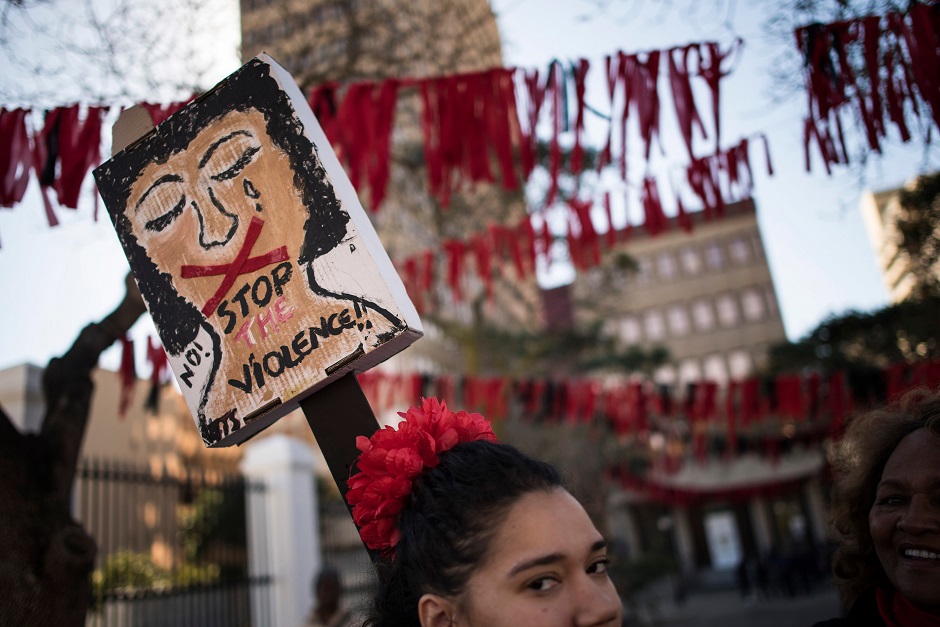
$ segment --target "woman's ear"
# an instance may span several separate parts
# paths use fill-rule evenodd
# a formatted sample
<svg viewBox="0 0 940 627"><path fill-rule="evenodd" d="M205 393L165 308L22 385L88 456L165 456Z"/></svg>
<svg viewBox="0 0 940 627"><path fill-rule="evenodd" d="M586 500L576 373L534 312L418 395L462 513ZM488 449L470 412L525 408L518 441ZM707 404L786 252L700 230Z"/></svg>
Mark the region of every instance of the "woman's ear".
<svg viewBox="0 0 940 627"><path fill-rule="evenodd" d="M422 627L450 627L455 624L456 610L456 606L454 602L446 598L435 594L427 593L420 598L418 604L418 613L420 622Z"/></svg>

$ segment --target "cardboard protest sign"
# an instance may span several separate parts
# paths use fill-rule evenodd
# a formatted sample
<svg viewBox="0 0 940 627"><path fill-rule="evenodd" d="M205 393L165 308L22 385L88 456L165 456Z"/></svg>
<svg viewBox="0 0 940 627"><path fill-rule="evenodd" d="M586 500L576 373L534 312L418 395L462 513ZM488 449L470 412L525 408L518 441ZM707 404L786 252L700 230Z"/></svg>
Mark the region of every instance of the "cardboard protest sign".
<svg viewBox="0 0 940 627"><path fill-rule="evenodd" d="M287 72L263 53L95 170L98 187L194 419L207 446L226 446L240 442L297 407L300 400L344 374L366 370L411 344L422 335L421 322L351 185L304 98Z"/></svg>

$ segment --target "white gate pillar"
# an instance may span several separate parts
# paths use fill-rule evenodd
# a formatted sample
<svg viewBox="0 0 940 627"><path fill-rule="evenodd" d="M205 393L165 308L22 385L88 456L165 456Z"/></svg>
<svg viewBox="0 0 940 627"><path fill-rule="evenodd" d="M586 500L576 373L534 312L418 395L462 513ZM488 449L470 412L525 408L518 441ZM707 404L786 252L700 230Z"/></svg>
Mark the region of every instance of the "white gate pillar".
<svg viewBox="0 0 940 627"><path fill-rule="evenodd" d="M763 559L773 547L773 530L769 512L769 505L765 498L758 496L749 502L748 507L751 525L754 532L755 543L759 558Z"/></svg>
<svg viewBox="0 0 940 627"><path fill-rule="evenodd" d="M265 485L263 491L250 491L247 505L248 527L249 571L252 577L267 575L272 578L266 603L258 603L257 594L252 597L253 624L259 625L265 622L259 613L268 607L272 627L296 627L302 624L313 602L312 584L314 576L320 570L322 559L320 546L317 501L314 480L315 457L306 444L282 434L277 434L247 445L241 468L248 481Z"/></svg>
<svg viewBox="0 0 940 627"><path fill-rule="evenodd" d="M808 512L809 523L812 529L813 539L819 546L824 546L830 538L830 530L828 522L828 512L823 496L821 480L819 476L813 476L806 484L805 489Z"/></svg>
<svg viewBox="0 0 940 627"><path fill-rule="evenodd" d="M682 573L686 574L690 574L696 571L692 528L688 509L684 507L676 506L673 510L672 514L674 522L673 528L675 547L680 568Z"/></svg>

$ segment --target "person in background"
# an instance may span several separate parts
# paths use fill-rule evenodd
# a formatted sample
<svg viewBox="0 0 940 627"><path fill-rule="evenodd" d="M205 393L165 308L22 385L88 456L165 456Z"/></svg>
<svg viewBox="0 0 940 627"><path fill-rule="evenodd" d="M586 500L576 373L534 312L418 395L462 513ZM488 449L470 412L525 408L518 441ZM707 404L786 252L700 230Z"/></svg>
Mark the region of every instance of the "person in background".
<svg viewBox="0 0 940 627"><path fill-rule="evenodd" d="M833 523L838 536L838 544L833 560L833 571L848 613L845 617L817 623L817 627L860 626L928 627L940 624L940 395L922 390L909 393L890 407L861 416L851 423L834 456L837 481L833 507Z"/></svg>
<svg viewBox="0 0 940 627"><path fill-rule="evenodd" d="M363 618L341 604L342 590L340 575L338 571L330 567L325 567L316 578L314 588L316 603L303 627L359 627L362 623Z"/></svg>
<svg viewBox="0 0 940 627"><path fill-rule="evenodd" d="M380 627L621 626L622 604L608 575L607 544L577 500L564 488L557 470L547 463L529 458L514 448L497 442L488 422L481 415L451 411L436 399L424 399L421 405L410 409L397 429L383 428L369 439L359 437L358 473L351 475L347 497L364 543L379 554L377 562L378 586L372 615L365 625Z"/></svg>

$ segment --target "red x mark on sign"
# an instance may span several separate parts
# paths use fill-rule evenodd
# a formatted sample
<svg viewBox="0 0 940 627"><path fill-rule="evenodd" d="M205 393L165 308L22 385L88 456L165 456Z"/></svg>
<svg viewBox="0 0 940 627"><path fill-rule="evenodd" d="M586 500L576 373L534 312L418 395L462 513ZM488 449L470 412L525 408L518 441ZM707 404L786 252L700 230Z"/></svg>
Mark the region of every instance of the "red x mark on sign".
<svg viewBox="0 0 940 627"><path fill-rule="evenodd" d="M212 265L208 266L182 265L180 273L181 278L191 278L220 275L224 275L223 280L213 296L203 307L201 311L207 317L214 312L235 281L238 276L252 272L271 264L289 259L286 246L282 246L262 255L254 257L249 257L252 248L260 234L264 221L256 216L253 216L248 228L244 242L235 259L230 264Z"/></svg>

